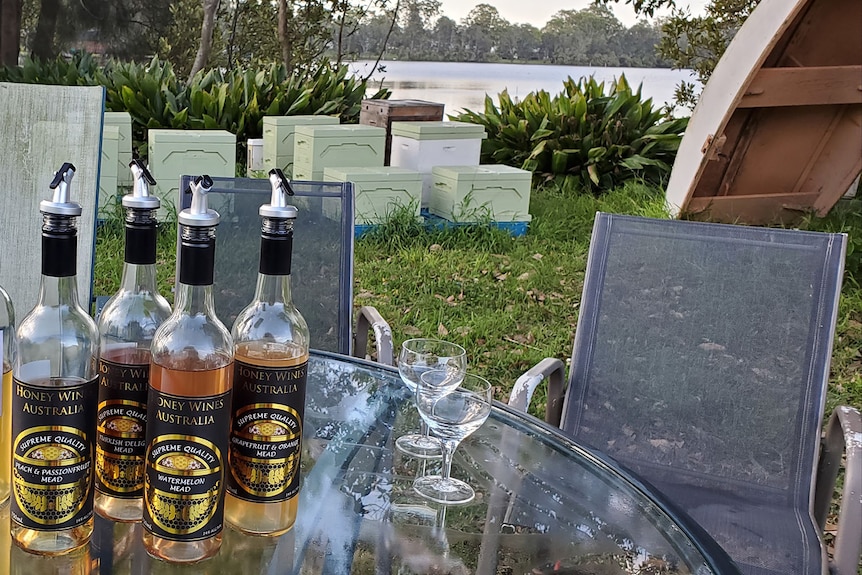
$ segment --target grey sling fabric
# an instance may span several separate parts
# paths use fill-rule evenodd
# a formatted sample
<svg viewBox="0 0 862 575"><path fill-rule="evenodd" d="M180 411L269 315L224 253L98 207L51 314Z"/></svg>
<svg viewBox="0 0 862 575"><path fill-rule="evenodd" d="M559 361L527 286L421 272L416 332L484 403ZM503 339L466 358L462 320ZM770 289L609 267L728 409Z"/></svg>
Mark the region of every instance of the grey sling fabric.
<svg viewBox="0 0 862 575"><path fill-rule="evenodd" d="M312 348L349 354L351 343L353 260L353 193L351 183L324 183L291 181L295 194L289 201L298 208L299 214L295 223L291 285L294 302L309 324ZM222 321L230 327L238 314L253 298L258 272L261 222L258 210L261 205L270 201L272 187L267 179L213 177L214 186L208 195L209 206L220 213L221 221L216 231L216 258L214 278L214 295L216 311ZM179 210L187 208L191 201L191 193L185 193L192 176L184 176L180 187Z"/></svg>
<svg viewBox="0 0 862 575"><path fill-rule="evenodd" d="M843 235L598 214L594 227L561 427L583 442L605 452L646 479L687 512L709 532L747 574L805 575L822 572L823 552L810 507L845 250Z"/></svg>

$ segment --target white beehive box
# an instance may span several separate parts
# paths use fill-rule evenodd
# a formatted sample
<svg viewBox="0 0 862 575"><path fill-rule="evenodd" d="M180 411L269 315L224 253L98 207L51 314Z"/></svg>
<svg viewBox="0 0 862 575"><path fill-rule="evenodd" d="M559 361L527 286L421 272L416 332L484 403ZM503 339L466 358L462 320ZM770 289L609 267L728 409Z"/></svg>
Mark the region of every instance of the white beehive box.
<svg viewBox="0 0 862 575"><path fill-rule="evenodd" d="M167 206L177 206L180 178L184 175L206 175L224 177L236 177L236 135L223 130L183 130L149 129L148 134L148 168L157 182L155 191L163 204L158 213L161 219L168 213Z"/></svg>
<svg viewBox="0 0 862 575"><path fill-rule="evenodd" d="M392 122L391 165L418 171L423 174L422 207L428 207L432 184L432 169L437 166L454 166L479 165L482 140L487 137L483 126L464 122L447 122L443 121L403 122Z"/></svg>
<svg viewBox="0 0 862 575"><path fill-rule="evenodd" d="M398 209L409 209L413 211L417 220L420 216L421 176L417 171L394 167L376 167L372 168L356 167L326 167L324 171L324 181L335 182L352 182L354 186L354 203L355 221L356 225L370 225L382 223ZM322 209L327 213L326 198Z"/></svg>
<svg viewBox="0 0 862 575"><path fill-rule="evenodd" d="M131 115L127 112L104 112L104 126L116 126L118 129L118 141L117 172L118 185L123 186L133 186L133 180L129 165L133 157L132 152L133 147L132 124Z"/></svg>
<svg viewBox="0 0 862 575"><path fill-rule="evenodd" d="M119 153L119 130L117 126L104 125L103 130L99 176L98 217L102 218L107 210L111 210L116 203L118 191L118 164L117 157Z"/></svg>
<svg viewBox="0 0 862 575"><path fill-rule="evenodd" d="M384 128L361 125L332 125L312 126L302 125L296 127L294 153L293 179L301 180L322 181L324 169L328 167L383 167L384 161L386 132Z"/></svg>
<svg viewBox="0 0 862 575"><path fill-rule="evenodd" d="M289 177L293 177L294 152L296 127L302 125L339 125L339 118L335 116L319 115L297 115L293 116L264 116L263 121L263 164L266 171L275 168L280 168Z"/></svg>
<svg viewBox="0 0 862 575"><path fill-rule="evenodd" d="M453 222L465 222L490 220L498 222L530 222L529 206L532 172L503 165L481 165L479 166L453 166L432 168L433 185L429 202L429 212Z"/></svg>

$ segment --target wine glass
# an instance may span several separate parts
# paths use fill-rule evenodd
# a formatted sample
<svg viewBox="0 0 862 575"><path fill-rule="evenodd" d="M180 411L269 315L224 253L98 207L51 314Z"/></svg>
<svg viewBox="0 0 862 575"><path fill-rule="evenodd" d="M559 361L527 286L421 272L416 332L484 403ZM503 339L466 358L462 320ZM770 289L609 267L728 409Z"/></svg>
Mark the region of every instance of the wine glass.
<svg viewBox="0 0 862 575"><path fill-rule="evenodd" d="M433 338L416 338L407 340L402 344L398 360L399 373L403 382L415 394L422 374L433 370L443 370L447 375L445 383L451 387L457 387L466 372L467 360L464 348L456 344ZM420 433L402 436L396 440L396 446L400 451L415 457L428 459L441 457L440 441L429 436L425 421L420 421Z"/></svg>
<svg viewBox="0 0 862 575"><path fill-rule="evenodd" d="M479 428L490 415L492 395L491 384L483 378L472 374L466 374L460 386L446 394L441 394L436 386L427 384L425 377L421 378L416 394L416 402L420 415L435 436L441 440L443 462L442 475L434 475L419 477L413 483L414 490L421 495L433 501L449 504L466 503L476 497L473 488L465 482L450 476L453 453L460 442Z"/></svg>

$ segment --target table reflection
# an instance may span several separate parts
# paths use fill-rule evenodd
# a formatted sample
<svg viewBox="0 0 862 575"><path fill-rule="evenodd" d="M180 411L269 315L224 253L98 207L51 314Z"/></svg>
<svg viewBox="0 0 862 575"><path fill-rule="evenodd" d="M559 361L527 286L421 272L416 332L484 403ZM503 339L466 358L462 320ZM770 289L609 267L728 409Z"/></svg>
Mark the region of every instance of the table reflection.
<svg viewBox="0 0 862 575"><path fill-rule="evenodd" d="M217 556L196 565L172 565L150 558L141 546L141 525L114 523L98 517L91 545L78 556L38 559L10 545L8 529L0 529L0 565L11 565L11 572L31 575L164 574L199 575L258 574L262 575L423 574L541 575L547 573L640 574L737 573L720 562L725 558L705 557L700 542L686 533L658 506L624 476L535 421L496 405L486 424L462 443L454 459L453 474L476 487L477 499L465 505L447 506L426 501L411 490L415 477L440 471L440 462L414 459L394 450L394 439L417 428L419 419L409 393L394 370L327 354L313 354L309 365L308 392L302 460L302 485L297 523L289 533L273 538L248 536L226 527L222 547ZM9 525L8 504L0 513L2 525Z"/></svg>

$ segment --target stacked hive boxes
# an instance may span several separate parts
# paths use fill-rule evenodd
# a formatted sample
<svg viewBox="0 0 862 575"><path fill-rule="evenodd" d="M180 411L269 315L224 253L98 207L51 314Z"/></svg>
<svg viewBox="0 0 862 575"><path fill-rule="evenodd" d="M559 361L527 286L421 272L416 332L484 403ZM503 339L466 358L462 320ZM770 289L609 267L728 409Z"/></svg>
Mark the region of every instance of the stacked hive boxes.
<svg viewBox="0 0 862 575"><path fill-rule="evenodd" d="M530 219L529 206L532 173L528 171L502 165L481 165L477 166L440 166L433 168L433 186L429 202L429 212L453 222L494 221L516 234L524 233Z"/></svg>
<svg viewBox="0 0 862 575"><path fill-rule="evenodd" d="M361 125L299 125L295 130L293 178L300 180L323 181L325 167L382 167L384 163L385 129Z"/></svg>
<svg viewBox="0 0 862 575"><path fill-rule="evenodd" d="M324 180L335 182L353 182L355 202L354 209L356 226L366 226L382 223L397 210L410 210L416 218L420 217L420 201L422 182L420 174L415 171L396 167L352 168L326 167L324 171ZM328 212L326 204L324 204L324 213Z"/></svg>
<svg viewBox="0 0 862 575"><path fill-rule="evenodd" d="M221 177L234 177L236 173L236 135L223 130L174 130L152 129L148 131L148 151L149 169L158 183L154 192L161 199L162 207L159 212L159 217L164 218L166 213L177 205L180 179L182 175L197 175L204 174Z"/></svg>
<svg viewBox="0 0 862 575"><path fill-rule="evenodd" d="M98 217L103 218L105 210L110 210L117 202L118 185L119 127L111 125L104 125L103 130L101 148L101 157L99 170ZM127 167L124 171L129 171Z"/></svg>
<svg viewBox="0 0 862 575"><path fill-rule="evenodd" d="M478 165L480 161L481 144L486 134L483 126L469 123L436 121L422 122L399 122L392 123L392 136L391 165L418 171L423 175L422 208L428 208L433 183L432 178L432 168L439 166L455 166Z"/></svg>
<svg viewBox="0 0 862 575"><path fill-rule="evenodd" d="M322 115L297 115L295 116L264 116L263 121L263 158L264 170L268 171L273 168L279 168L289 177L293 178L294 151L296 127L302 125L339 125L339 117Z"/></svg>
<svg viewBox="0 0 862 575"><path fill-rule="evenodd" d="M117 182L120 187L127 187L133 185L132 177L129 165L132 159L132 121L129 112L104 112L104 126L116 126L118 130L118 136L117 175Z"/></svg>

